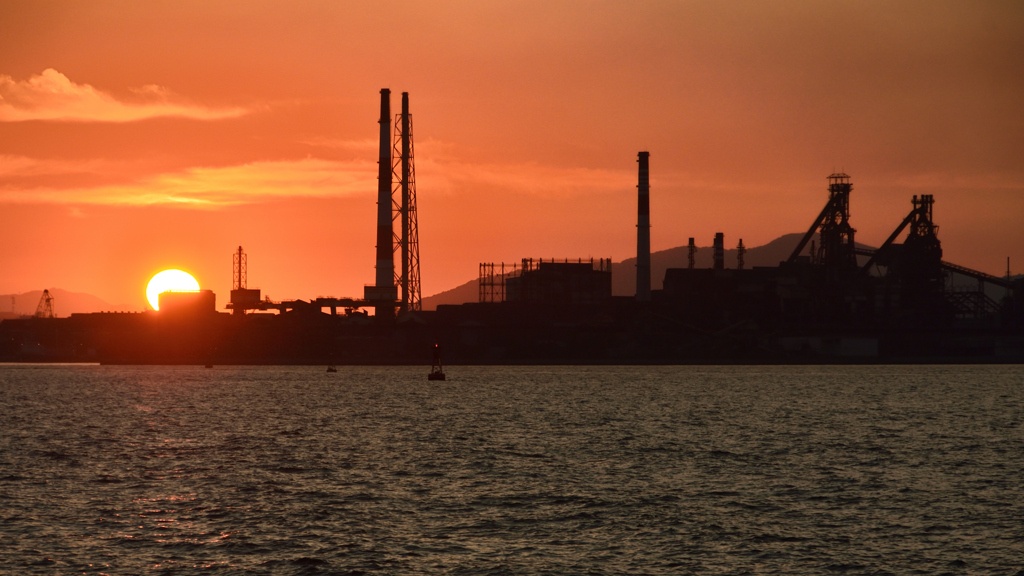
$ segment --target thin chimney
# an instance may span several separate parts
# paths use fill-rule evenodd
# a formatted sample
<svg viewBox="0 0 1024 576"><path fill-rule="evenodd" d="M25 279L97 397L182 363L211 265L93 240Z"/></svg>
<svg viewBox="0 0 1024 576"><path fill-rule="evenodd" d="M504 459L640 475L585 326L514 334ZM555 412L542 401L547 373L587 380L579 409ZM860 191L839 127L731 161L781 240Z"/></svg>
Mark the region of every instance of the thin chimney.
<svg viewBox="0 0 1024 576"><path fill-rule="evenodd" d="M637 261L636 300L642 302L651 301L650 224L649 195L649 152L641 151L638 155L639 170L638 179L638 213L637 236Z"/></svg>
<svg viewBox="0 0 1024 576"><path fill-rule="evenodd" d="M716 233L713 248L713 269L718 270L724 270L724 233Z"/></svg>
<svg viewBox="0 0 1024 576"><path fill-rule="evenodd" d="M375 283L377 287L394 286L393 232L392 225L392 162L390 96L390 90L385 88L380 91L381 96L380 129L380 144L378 182L377 239L376 251L377 255Z"/></svg>

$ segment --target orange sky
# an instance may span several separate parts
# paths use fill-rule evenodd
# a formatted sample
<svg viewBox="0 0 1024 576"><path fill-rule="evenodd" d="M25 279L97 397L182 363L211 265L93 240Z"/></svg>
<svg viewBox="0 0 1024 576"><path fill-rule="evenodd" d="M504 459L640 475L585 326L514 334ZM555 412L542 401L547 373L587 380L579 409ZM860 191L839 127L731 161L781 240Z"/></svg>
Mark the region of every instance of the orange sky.
<svg viewBox="0 0 1024 576"><path fill-rule="evenodd" d="M153 273L168 267L184 268L227 303L232 251L241 243L249 255L249 284L276 299L356 295L373 280L378 89L410 92L416 139L423 294L434 294L475 277L478 262L537 257L631 257L635 251L636 151L651 150L652 249L675 247L692 235L707 246L716 231L752 247L807 227L825 202L826 175L841 168L853 177L852 217L859 242L879 245L909 210L911 194L932 193L946 260L1001 275L1008 255L1015 273L1024 271L1024 11L1013 2L312 2L126 2L4 2L0 23L0 293L59 287L143 308L145 284Z"/></svg>

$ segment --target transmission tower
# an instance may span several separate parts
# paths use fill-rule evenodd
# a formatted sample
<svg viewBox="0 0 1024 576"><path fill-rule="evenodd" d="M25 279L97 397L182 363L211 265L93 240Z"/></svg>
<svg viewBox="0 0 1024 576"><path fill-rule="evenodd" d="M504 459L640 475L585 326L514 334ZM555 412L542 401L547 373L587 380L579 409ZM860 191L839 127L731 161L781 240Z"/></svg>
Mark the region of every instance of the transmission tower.
<svg viewBox="0 0 1024 576"><path fill-rule="evenodd" d="M740 239L737 248L737 270L744 270L745 260L745 255L747 250L743 243L742 239Z"/></svg>
<svg viewBox="0 0 1024 576"><path fill-rule="evenodd" d="M400 287L400 311L421 311L421 296L416 195L412 117L409 111L409 100L407 92L402 92L402 112L395 117L395 135L393 139L393 171L395 184L392 192L393 208L393 221L398 221L398 231L394 235L395 251L400 253L400 269L395 272L395 280Z"/></svg>
<svg viewBox="0 0 1024 576"><path fill-rule="evenodd" d="M35 313L35 317L40 318L54 318L53 298L47 289L44 289Z"/></svg>
<svg viewBox="0 0 1024 576"><path fill-rule="evenodd" d="M237 251L233 256L233 279L232 290L245 290L247 283L247 257L240 245Z"/></svg>

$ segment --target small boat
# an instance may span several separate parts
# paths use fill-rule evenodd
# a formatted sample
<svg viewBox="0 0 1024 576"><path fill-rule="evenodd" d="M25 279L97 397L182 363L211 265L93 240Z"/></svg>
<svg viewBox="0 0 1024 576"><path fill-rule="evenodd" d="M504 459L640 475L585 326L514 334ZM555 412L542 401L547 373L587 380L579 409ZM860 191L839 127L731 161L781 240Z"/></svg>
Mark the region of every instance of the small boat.
<svg viewBox="0 0 1024 576"><path fill-rule="evenodd" d="M435 344L433 352L433 359L431 371L428 375L428 381L445 381L446 377L442 367L440 355L440 349L439 344Z"/></svg>
<svg viewBox="0 0 1024 576"><path fill-rule="evenodd" d="M333 365L328 365L327 368L326 372L329 373L336 373L337 371L336 367Z"/></svg>

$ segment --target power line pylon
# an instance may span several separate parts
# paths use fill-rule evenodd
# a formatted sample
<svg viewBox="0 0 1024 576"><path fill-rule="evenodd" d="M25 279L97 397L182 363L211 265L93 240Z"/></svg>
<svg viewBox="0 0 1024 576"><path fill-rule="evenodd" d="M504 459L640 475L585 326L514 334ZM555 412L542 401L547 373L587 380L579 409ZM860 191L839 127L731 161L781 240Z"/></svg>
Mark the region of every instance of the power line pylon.
<svg viewBox="0 0 1024 576"><path fill-rule="evenodd" d="M395 117L395 130L393 160L394 187L392 195L393 205L393 220L397 220L399 231L394 234L395 251L400 253L400 269L395 272L395 281L400 287L400 311L421 311L421 298L417 211L412 120L409 110L408 92L402 92L402 112Z"/></svg>

